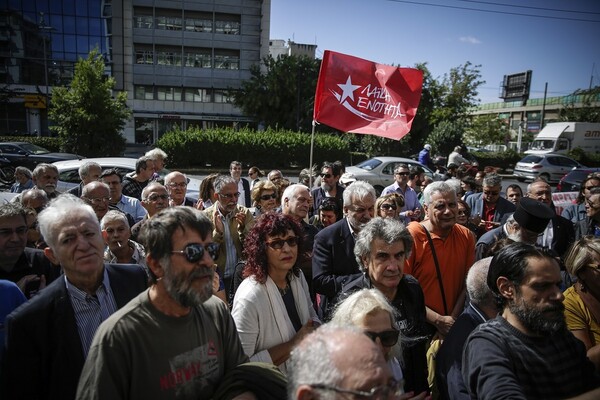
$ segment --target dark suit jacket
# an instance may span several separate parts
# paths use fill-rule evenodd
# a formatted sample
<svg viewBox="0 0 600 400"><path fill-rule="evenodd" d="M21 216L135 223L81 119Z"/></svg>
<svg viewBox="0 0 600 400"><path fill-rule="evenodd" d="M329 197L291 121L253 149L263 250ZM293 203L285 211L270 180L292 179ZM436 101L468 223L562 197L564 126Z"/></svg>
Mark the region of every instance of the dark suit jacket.
<svg viewBox="0 0 600 400"><path fill-rule="evenodd" d="M319 295L319 306L322 318L326 320L330 317L330 309L344 284L362 275L354 255L354 239L350 231L347 220L344 218L339 221L323 229L315 236L312 261L313 289Z"/></svg>
<svg viewBox="0 0 600 400"><path fill-rule="evenodd" d="M487 256L487 252L492 245L498 241L503 239L507 237L504 231L504 224L487 232L480 237L477 242L475 249L476 253L475 260L477 261L482 259Z"/></svg>
<svg viewBox="0 0 600 400"><path fill-rule="evenodd" d="M555 215L552 220L553 233L552 248L563 260L566 253L575 240L575 230L572 222L561 216Z"/></svg>
<svg viewBox="0 0 600 400"><path fill-rule="evenodd" d="M513 213L516 209L515 205L511 202L502 197L500 197L497 202L493 221L497 222L501 222L506 214ZM483 193L476 193L468 197L466 201L471 208L471 216L478 216L483 217L483 210L484 206L483 201Z"/></svg>
<svg viewBox="0 0 600 400"><path fill-rule="evenodd" d="M245 196L245 207L249 208L250 206L251 208L251 196L250 185L248 181L244 178L240 178L242 182L244 190Z"/></svg>
<svg viewBox="0 0 600 400"><path fill-rule="evenodd" d="M4 371L2 399L46 399L67 400L74 399L80 374L85 360L73 310L63 276L60 277L31 300L15 310L6 318L6 351L4 355ZM111 288L118 308L122 307L141 292L147 288L147 275L139 265L106 264Z"/></svg>

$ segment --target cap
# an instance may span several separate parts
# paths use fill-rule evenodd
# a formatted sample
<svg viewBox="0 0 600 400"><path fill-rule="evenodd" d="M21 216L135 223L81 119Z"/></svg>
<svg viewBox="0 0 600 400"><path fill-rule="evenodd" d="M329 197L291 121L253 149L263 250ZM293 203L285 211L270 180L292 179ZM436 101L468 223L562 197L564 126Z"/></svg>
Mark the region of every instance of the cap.
<svg viewBox="0 0 600 400"><path fill-rule="evenodd" d="M430 144L426 144L425 143L424 148L430 151L431 150L431 146Z"/></svg>
<svg viewBox="0 0 600 400"><path fill-rule="evenodd" d="M520 226L528 230L539 234L543 232L547 226L549 222L556 213L547 205L530 198L524 197L520 201L514 214L514 219L518 222Z"/></svg>
<svg viewBox="0 0 600 400"><path fill-rule="evenodd" d="M344 173L340 178L339 182L345 185L356 181L357 180L353 174L351 173Z"/></svg>

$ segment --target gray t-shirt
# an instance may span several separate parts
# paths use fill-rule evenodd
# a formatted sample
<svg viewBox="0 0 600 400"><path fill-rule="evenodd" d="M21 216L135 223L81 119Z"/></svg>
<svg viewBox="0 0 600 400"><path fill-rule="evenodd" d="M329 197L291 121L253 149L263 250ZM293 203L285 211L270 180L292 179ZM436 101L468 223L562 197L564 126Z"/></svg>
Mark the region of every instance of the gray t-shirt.
<svg viewBox="0 0 600 400"><path fill-rule="evenodd" d="M194 307L188 316L176 318L164 315L150 303L148 289L104 322L99 328L94 339L79 382L77 399L148 399L210 399L225 373L247 360L242 348L231 316L225 304L214 296L199 307Z"/></svg>

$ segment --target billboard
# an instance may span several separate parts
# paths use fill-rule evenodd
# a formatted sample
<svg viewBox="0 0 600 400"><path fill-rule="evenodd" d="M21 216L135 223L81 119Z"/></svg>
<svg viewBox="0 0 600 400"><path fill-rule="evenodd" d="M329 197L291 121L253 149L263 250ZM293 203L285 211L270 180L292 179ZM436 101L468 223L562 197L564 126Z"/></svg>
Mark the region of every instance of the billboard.
<svg viewBox="0 0 600 400"><path fill-rule="evenodd" d="M501 88L501 98L506 101L515 100L521 100L525 102L529 99L531 81L532 71L528 70L520 73L505 75L503 81Z"/></svg>

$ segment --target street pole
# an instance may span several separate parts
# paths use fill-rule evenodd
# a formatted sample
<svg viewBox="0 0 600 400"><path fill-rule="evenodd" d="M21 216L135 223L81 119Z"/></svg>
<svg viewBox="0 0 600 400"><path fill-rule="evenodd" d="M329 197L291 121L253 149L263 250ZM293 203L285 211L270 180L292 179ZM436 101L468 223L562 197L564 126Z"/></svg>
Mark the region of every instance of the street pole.
<svg viewBox="0 0 600 400"><path fill-rule="evenodd" d="M45 95L45 101L46 115L48 119L49 99L49 85L48 78L47 57L46 34L45 34L41 35L43 43L43 57L44 73ZM38 26L41 32L45 32L50 31L54 28L45 24L44 16L44 12L40 12L40 22ZM42 129L40 129L39 136L42 132Z"/></svg>

